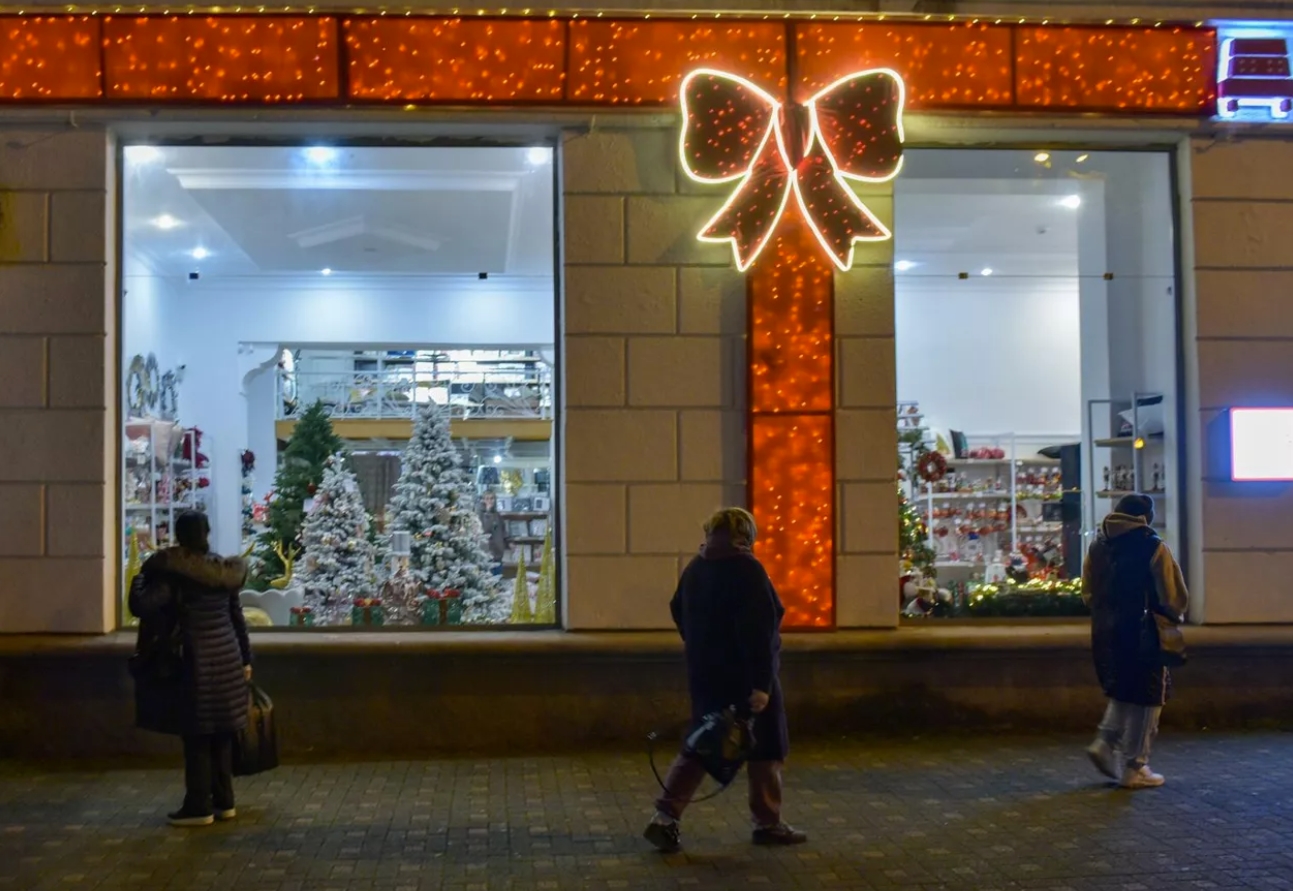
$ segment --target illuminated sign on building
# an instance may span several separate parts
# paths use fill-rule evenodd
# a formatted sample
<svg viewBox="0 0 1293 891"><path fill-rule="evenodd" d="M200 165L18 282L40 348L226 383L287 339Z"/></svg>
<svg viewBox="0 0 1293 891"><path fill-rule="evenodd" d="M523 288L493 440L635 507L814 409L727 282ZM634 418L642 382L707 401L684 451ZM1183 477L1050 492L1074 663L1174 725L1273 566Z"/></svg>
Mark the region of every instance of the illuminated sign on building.
<svg viewBox="0 0 1293 891"><path fill-rule="evenodd" d="M1230 479L1239 482L1293 482L1293 408L1232 408L1230 412Z"/></svg>
<svg viewBox="0 0 1293 891"><path fill-rule="evenodd" d="M1293 59L1290 54L1293 49L1293 23L1219 23L1218 30L1220 45L1217 96L1218 117L1225 120L1288 121L1293 110Z"/></svg>

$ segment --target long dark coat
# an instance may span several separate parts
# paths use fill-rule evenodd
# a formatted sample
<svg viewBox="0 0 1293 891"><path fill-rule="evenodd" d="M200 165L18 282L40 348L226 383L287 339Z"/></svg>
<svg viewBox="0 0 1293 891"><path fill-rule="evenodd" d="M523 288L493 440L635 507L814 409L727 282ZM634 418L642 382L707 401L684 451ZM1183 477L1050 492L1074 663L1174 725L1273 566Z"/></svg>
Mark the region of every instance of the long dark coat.
<svg viewBox="0 0 1293 891"><path fill-rule="evenodd" d="M706 714L731 706L744 707L754 689L769 693L769 706L754 719L755 746L751 761L782 761L788 754L788 728L779 678L780 626L784 608L762 564L748 551L732 547L727 541L711 539L683 573L670 606L673 619L684 641L693 722L699 722Z"/></svg>
<svg viewBox="0 0 1293 891"><path fill-rule="evenodd" d="M1147 706L1164 706L1170 692L1171 680L1168 670L1163 666L1156 634L1142 635L1142 623L1146 608L1179 623L1186 608L1186 594L1180 571L1164 543L1143 519L1114 513L1103 522L1100 533L1088 552L1083 578L1084 592L1092 611L1092 655L1097 676L1105 696L1121 702Z"/></svg>
<svg viewBox="0 0 1293 891"><path fill-rule="evenodd" d="M130 610L140 618L140 649L173 639L178 647L178 677L173 680L156 677L146 670L136 675L137 725L143 729L172 734L199 735L240 731L247 723L248 691L243 669L251 663L251 651L238 593L247 573L241 559L205 555L178 547L161 550L146 561L130 589Z"/></svg>

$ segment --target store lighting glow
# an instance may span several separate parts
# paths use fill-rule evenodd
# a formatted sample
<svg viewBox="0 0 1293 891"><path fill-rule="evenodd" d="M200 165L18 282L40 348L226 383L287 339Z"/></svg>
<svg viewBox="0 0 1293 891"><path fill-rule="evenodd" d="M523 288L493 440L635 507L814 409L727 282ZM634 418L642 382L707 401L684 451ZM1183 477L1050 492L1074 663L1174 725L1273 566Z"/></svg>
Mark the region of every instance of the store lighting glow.
<svg viewBox="0 0 1293 891"><path fill-rule="evenodd" d="M311 164L317 166L324 166L333 162L337 156L337 150L326 146L313 146L305 149L304 154L305 159Z"/></svg>
<svg viewBox="0 0 1293 891"><path fill-rule="evenodd" d="M191 257L196 260L203 260L210 256L210 252L206 249L202 247L196 247L190 253Z"/></svg>
<svg viewBox="0 0 1293 891"><path fill-rule="evenodd" d="M324 276L330 276L333 272L331 268L323 268L320 273Z"/></svg>
<svg viewBox="0 0 1293 891"><path fill-rule="evenodd" d="M1050 160L1050 154L1046 151L1035 153L1034 161L1038 163L1043 164Z"/></svg>
<svg viewBox="0 0 1293 891"><path fill-rule="evenodd" d="M1230 22L1218 25L1220 48L1218 57L1217 96L1217 117L1227 120L1239 118L1257 121L1288 121L1293 113L1293 30L1286 23L1264 22Z"/></svg>
<svg viewBox="0 0 1293 891"><path fill-rule="evenodd" d="M495 455L493 459L495 464L501 464L503 460L502 455Z"/></svg>
<svg viewBox="0 0 1293 891"><path fill-rule="evenodd" d="M1079 195L1070 195L1061 199L1058 203L1062 206L1069 209L1077 209L1081 206L1082 200Z"/></svg>
<svg viewBox="0 0 1293 891"><path fill-rule="evenodd" d="M1074 161L1079 164L1086 162L1089 158L1089 154L1084 153L1078 156Z"/></svg>
<svg viewBox="0 0 1293 891"><path fill-rule="evenodd" d="M905 272L915 268L918 264L912 261L906 260L899 260L894 263L894 269L899 272Z"/></svg>
<svg viewBox="0 0 1293 891"><path fill-rule="evenodd" d="M982 269L980 274L985 277L993 275L994 270L990 267L986 267Z"/></svg>
<svg viewBox="0 0 1293 891"><path fill-rule="evenodd" d="M550 161L551 152L550 148L539 146L528 148L527 155L527 162L533 166L541 166L546 164Z"/></svg>
<svg viewBox="0 0 1293 891"><path fill-rule="evenodd" d="M181 225L179 220L169 214L162 214L152 220L153 226L164 231L171 230Z"/></svg>
<svg viewBox="0 0 1293 891"><path fill-rule="evenodd" d="M161 159L162 153L159 148L149 145L132 145L124 148L124 155L127 162L133 165L142 165L154 163Z"/></svg>
<svg viewBox="0 0 1293 891"><path fill-rule="evenodd" d="M884 183L894 178L902 167L904 81L891 69L873 69L851 74L826 86L801 105L807 133L788 135L781 102L748 80L720 70L701 68L684 76L680 90L683 125L678 148L681 165L690 179L703 184L736 184L726 201L696 236L699 241L731 244L738 271L745 271L755 262L776 231L793 194L808 229L841 272L852 268L856 242L889 240L892 234L850 188L849 182Z"/></svg>

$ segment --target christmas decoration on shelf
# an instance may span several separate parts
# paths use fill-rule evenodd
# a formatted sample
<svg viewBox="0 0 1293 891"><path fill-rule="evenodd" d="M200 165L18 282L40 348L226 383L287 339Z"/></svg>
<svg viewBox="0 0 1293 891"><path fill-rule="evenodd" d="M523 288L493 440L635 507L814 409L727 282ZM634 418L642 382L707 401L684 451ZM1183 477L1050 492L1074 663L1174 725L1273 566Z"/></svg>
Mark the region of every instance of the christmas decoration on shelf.
<svg viewBox="0 0 1293 891"><path fill-rule="evenodd" d="M886 68L862 71L837 80L799 106L786 107L773 96L743 78L715 69L698 69L684 77L680 92L683 122L679 151L684 171L697 183L737 184L720 209L701 230L698 240L731 244L739 272L750 267L771 239L793 195L808 228L840 271L852 268L855 242L887 240L892 234L853 192L849 182L880 183L896 177L902 163L904 84L899 74Z"/></svg>
<svg viewBox="0 0 1293 891"><path fill-rule="evenodd" d="M410 571L410 535L406 532L396 532L390 537L389 556L393 570L381 587L381 598L386 606L386 617L388 624L418 624L421 620L423 595L419 584Z"/></svg>
<svg viewBox="0 0 1293 891"><path fill-rule="evenodd" d="M421 599L422 617L423 624L430 625L460 625L463 621L463 605L461 593L455 590L449 590L439 591L432 589Z"/></svg>
<svg viewBox="0 0 1293 891"><path fill-rule="evenodd" d="M255 454L250 450L244 450L240 453L241 475L241 483L240 488L243 546L245 552L244 556L249 556L254 546L254 538L256 531L254 491Z"/></svg>
<svg viewBox="0 0 1293 891"><path fill-rule="evenodd" d="M916 469L918 477L922 480L930 483L937 482L945 477L947 470L947 462L945 457L936 450L925 450L916 461Z"/></svg>
<svg viewBox="0 0 1293 891"><path fill-rule="evenodd" d="M528 575L523 554L518 559L517 572L514 584L510 621L514 624L527 624L532 622L534 618L531 602Z"/></svg>
<svg viewBox="0 0 1293 891"><path fill-rule="evenodd" d="M355 598L351 606L350 624L357 627L383 626L385 622L385 615L382 600L375 598Z"/></svg>
<svg viewBox="0 0 1293 891"><path fill-rule="evenodd" d="M201 452L201 447L203 432L200 428L194 427L189 429L190 436L184 437L181 456L183 460L189 461L194 468L206 468L209 464L209 457Z"/></svg>
<svg viewBox="0 0 1293 891"><path fill-rule="evenodd" d="M304 557L297 579L305 591L305 604L312 607L319 623L325 625L344 624L346 604L371 597L374 591L375 553L368 535L370 520L364 506L355 475L346 467L345 456L340 451L326 461L322 482L315 492L313 509L305 518L302 530ZM365 603L366 617L371 616L370 604ZM367 619L363 624L377 624Z"/></svg>
<svg viewBox="0 0 1293 891"><path fill-rule="evenodd" d="M491 571L493 563L475 506L472 481L451 438L448 412L432 403L421 408L402 459L402 468L387 512L393 532L410 532L410 571L421 584L434 591L459 591L464 618L470 622L487 623L506 622L511 605Z"/></svg>
<svg viewBox="0 0 1293 891"><path fill-rule="evenodd" d="M267 580L287 575L282 548L299 546L301 529L310 488L322 481L325 462L344 448L343 442L334 432L326 410L321 402L317 402L302 414L296 424L278 470L268 506L265 531L259 536L259 544L252 561L257 582L252 587L265 588Z"/></svg>
<svg viewBox="0 0 1293 891"><path fill-rule="evenodd" d="M270 581L268 587L279 590L286 589L293 580L294 563L300 552L299 548L291 547L284 551L282 542L275 542L272 549L273 552L283 567L283 575Z"/></svg>
<svg viewBox="0 0 1293 891"><path fill-rule="evenodd" d="M545 535L536 596L534 621L539 624L556 625L556 596L555 561L553 552L551 531L549 528Z"/></svg>
<svg viewBox="0 0 1293 891"><path fill-rule="evenodd" d="M1075 617L1089 615L1089 610L1081 598L1081 580L1033 579L1023 583L1007 582L994 584L986 583L972 584L964 603L964 614L979 617L1017 617L1030 616Z"/></svg>
<svg viewBox="0 0 1293 891"><path fill-rule="evenodd" d="M290 608L290 625L296 627L312 627L314 624L314 616L312 608L307 606L300 606Z"/></svg>

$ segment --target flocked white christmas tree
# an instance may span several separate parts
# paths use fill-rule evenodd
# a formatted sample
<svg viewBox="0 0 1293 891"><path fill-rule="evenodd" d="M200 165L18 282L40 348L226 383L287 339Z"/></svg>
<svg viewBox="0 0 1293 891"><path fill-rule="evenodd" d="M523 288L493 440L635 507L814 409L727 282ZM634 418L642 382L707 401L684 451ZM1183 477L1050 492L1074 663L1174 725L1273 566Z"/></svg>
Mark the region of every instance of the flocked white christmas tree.
<svg viewBox="0 0 1293 891"><path fill-rule="evenodd" d="M451 439L448 412L430 403L421 409L403 457L401 470L388 511L392 531L408 531L411 535L410 570L429 592L458 591L466 622L505 622L510 612L510 603L491 572L492 560L474 502L474 491L460 454Z"/></svg>
<svg viewBox="0 0 1293 891"><path fill-rule="evenodd" d="M345 465L344 455L338 453L327 459L322 480L314 496L314 502L301 527L306 556L293 581L304 588L306 606L310 606L316 624L325 625L345 624L349 620L353 601L357 598L374 596L375 549L368 537L370 519L364 507L355 476Z"/></svg>

